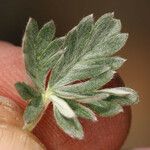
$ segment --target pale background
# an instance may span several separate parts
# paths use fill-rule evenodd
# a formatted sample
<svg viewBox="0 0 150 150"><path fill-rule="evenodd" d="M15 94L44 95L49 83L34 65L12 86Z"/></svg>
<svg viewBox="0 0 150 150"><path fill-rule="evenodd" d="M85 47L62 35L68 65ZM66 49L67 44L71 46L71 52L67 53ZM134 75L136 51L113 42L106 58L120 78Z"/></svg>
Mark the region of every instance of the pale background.
<svg viewBox="0 0 150 150"><path fill-rule="evenodd" d="M150 147L150 86L149 88L150 80L150 16L150 0L0 0L0 40L4 40L9 41L15 44L20 45L25 26L29 16L33 17L38 20L41 24L53 18L56 23L57 27L57 35L62 35L74 26L82 17L92 13L97 17L107 12L115 11L116 17L121 19L123 24L123 31L131 33L129 39L126 45L120 55L128 59L127 63L120 71L122 77L127 85L139 91L141 102L137 106L132 107L133 113L132 123L130 133L128 139L122 149L131 149L137 147Z"/></svg>

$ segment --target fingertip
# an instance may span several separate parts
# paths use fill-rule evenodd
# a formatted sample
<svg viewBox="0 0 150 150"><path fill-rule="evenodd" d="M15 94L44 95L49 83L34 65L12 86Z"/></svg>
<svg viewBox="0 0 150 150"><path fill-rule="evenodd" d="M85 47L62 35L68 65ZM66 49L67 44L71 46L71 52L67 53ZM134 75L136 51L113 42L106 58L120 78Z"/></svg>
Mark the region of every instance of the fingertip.
<svg viewBox="0 0 150 150"><path fill-rule="evenodd" d="M7 98L0 96L0 150L2 149L5 150L14 150L12 149L19 150L21 149L26 150L45 150L44 146L38 139L38 138L29 132L22 129L23 123L23 110L13 101Z"/></svg>
<svg viewBox="0 0 150 150"><path fill-rule="evenodd" d="M25 65L23 59L23 53L21 49L21 47L18 47L10 43L2 41L0 41L0 62L1 60L0 67L1 68L0 75L0 95L7 97L14 100L16 102L22 107L24 108L26 104L25 102L21 100L21 98L15 88L15 83L21 81L19 82L28 80L27 77L25 69Z"/></svg>
<svg viewBox="0 0 150 150"><path fill-rule="evenodd" d="M19 150L21 149L26 150L46 150L43 144L32 134L28 132L23 130L20 128L6 124L0 124L0 149L9 150L14 150L12 149Z"/></svg>

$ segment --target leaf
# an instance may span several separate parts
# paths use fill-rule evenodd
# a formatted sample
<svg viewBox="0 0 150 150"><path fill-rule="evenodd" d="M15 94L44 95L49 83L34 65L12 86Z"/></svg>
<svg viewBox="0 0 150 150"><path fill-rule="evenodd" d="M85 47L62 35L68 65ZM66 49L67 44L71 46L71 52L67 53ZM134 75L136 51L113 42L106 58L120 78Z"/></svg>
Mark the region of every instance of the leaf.
<svg viewBox="0 0 150 150"><path fill-rule="evenodd" d="M38 31L38 26L35 20L30 18L28 23L26 29L23 42L23 48L25 61L26 69L28 74L31 78L32 80L40 90L45 90L45 79L48 72L50 68L52 68L63 52L62 53L61 47L63 44L64 39L62 38L55 39L53 42L52 39L54 38L55 30L55 26L53 21L51 21L46 24L39 30Z"/></svg>
<svg viewBox="0 0 150 150"><path fill-rule="evenodd" d="M94 92L97 88L98 89L104 85L112 79L115 72L113 71L107 71L103 73L99 76L95 78L93 78L87 81L88 82L83 82L76 84L69 85L62 87L64 88L60 87L61 88L57 87L54 89L57 93L57 89L59 91L62 91L70 93L74 93L82 95Z"/></svg>
<svg viewBox="0 0 150 150"><path fill-rule="evenodd" d="M33 98L38 96L38 93L31 87L25 83L23 82L17 82L15 85L16 88L21 97L25 100L29 100Z"/></svg>
<svg viewBox="0 0 150 150"><path fill-rule="evenodd" d="M38 118L39 118L40 114L44 108L44 104L42 100L41 96L31 99L30 103L28 105L25 110L24 114L24 118L25 124L29 124L33 122Z"/></svg>
<svg viewBox="0 0 150 150"><path fill-rule="evenodd" d="M101 42L98 44L94 46L93 51L91 51L82 59L88 59L100 57L104 57L113 55L115 53L121 49L125 44L128 37L128 34L126 33L118 33L120 34L116 34L111 36L106 39L104 40L106 41Z"/></svg>
<svg viewBox="0 0 150 150"><path fill-rule="evenodd" d="M121 28L121 24L120 20L112 18L114 17L114 13L106 13L97 20L93 28L91 38L89 44L88 42L88 47L86 52L89 51L93 50L94 47L105 40L106 39L115 34L118 34L120 32Z"/></svg>
<svg viewBox="0 0 150 150"><path fill-rule="evenodd" d="M93 22L93 17L94 16L90 15L81 20L79 24L70 31L66 36L65 44L64 45L65 53L62 58L60 64L60 66L57 64L55 68L53 70L51 79L49 84L52 85L52 83L54 83L58 80L57 78L61 79L63 75L69 70L71 66L70 65L71 61L73 63L78 60L78 56L80 56L81 55L83 50L87 43L87 40L90 36L90 32L92 28ZM58 72L57 70L59 70L59 74ZM69 67L68 65L69 63Z"/></svg>
<svg viewBox="0 0 150 150"><path fill-rule="evenodd" d="M49 88L56 93L59 93L60 98L62 93L66 93L69 97L68 93L71 93L71 95L84 95L93 92L104 85L111 80L115 72L110 70L115 70L119 68L123 64L125 60L119 57L108 57L110 56L122 48L125 43L127 39L127 34L120 33L121 28L121 24L119 20L113 18L113 13L108 13L100 18L94 25L92 15L86 17L81 20L78 25L71 30L67 35L65 39L64 46L65 53L61 57L55 65L52 70L51 77L49 81ZM74 82L80 80L87 80L83 83L76 84L70 85Z"/></svg>
<svg viewBox="0 0 150 150"><path fill-rule="evenodd" d="M98 100L105 99L110 96L108 95L110 94L102 93L98 94L100 93L96 94L98 93L90 93L82 95L80 94L68 92L66 92L58 90L55 94L56 95L60 96L65 99L69 99L77 101L83 103L88 103L92 101L97 101Z"/></svg>
<svg viewBox="0 0 150 150"><path fill-rule="evenodd" d="M23 47L26 70L31 79L34 84L34 89L24 83L17 83L16 88L24 100L30 100L28 105L24 113L25 129L32 130L39 121L48 105L51 101L53 104L54 116L59 127L72 138L83 139L84 135L82 127L77 117L79 117L96 121L96 117L93 111L105 117L117 115L119 113L123 111L123 106L137 103L139 101L138 95L133 89L122 87L103 89L103 86L111 80L116 72L116 70L120 68L126 60L120 57L112 56L121 49L125 44L128 37L128 33L121 33L121 24L120 20L114 18L114 13L107 13L99 18L95 23L92 15L86 16L71 30L64 36L62 37L55 38L55 26L53 21L48 22L39 29L36 21L30 18L26 28L23 43Z"/></svg>
<svg viewBox="0 0 150 150"><path fill-rule="evenodd" d="M25 34L23 38L23 42L22 45L25 53L26 53L31 50L34 45L33 44L35 41L36 35L37 37L38 31L39 31L37 22L33 19L31 18L29 18L29 20L27 24Z"/></svg>
<svg viewBox="0 0 150 150"><path fill-rule="evenodd" d="M82 61L82 66L86 66L88 63L88 66L96 66L94 65L101 66L107 66L110 68L108 69L116 70L120 68L124 63L126 60L126 59L116 56L112 57L99 57L95 58L91 59L93 58L89 59L86 59ZM101 70L100 68L99 66L99 70Z"/></svg>
<svg viewBox="0 0 150 150"><path fill-rule="evenodd" d="M83 139L84 135L82 127L80 123L77 118L67 118L63 117L63 114L62 116L58 109L54 106L54 116L59 127L67 134L73 138L82 139Z"/></svg>
<svg viewBox="0 0 150 150"><path fill-rule="evenodd" d="M126 96L132 93L131 92L131 91L126 90L126 88L120 88L116 87L118 88L108 88L100 90L99 92L112 94L113 95L122 96Z"/></svg>
<svg viewBox="0 0 150 150"><path fill-rule="evenodd" d="M71 70L61 81L56 83L55 86L59 85L60 84L67 84L74 81L78 80L82 80L90 78L92 78L96 77L105 72L111 69L114 70L116 70L121 67L126 60L120 57L102 57L95 59L91 59L83 60L82 63L77 63Z"/></svg>
<svg viewBox="0 0 150 150"><path fill-rule="evenodd" d="M78 59L78 56L81 55L83 50L87 43L87 41L90 37L91 32L90 34L94 21L92 13L91 15L84 17L79 23L76 27L75 27L67 34L66 39L65 45L66 47L66 52L64 56L65 61L67 65L72 61L75 61L73 60Z"/></svg>
<svg viewBox="0 0 150 150"><path fill-rule="evenodd" d="M137 93L137 92L132 89L125 87L120 87L116 88L108 89L100 90L100 92L110 94L110 98L109 96L106 100L108 101L115 102L123 106L127 105L131 105L136 104L139 102L139 97Z"/></svg>
<svg viewBox="0 0 150 150"><path fill-rule="evenodd" d="M34 56L35 51L34 50L34 45L35 39L38 33L38 27L37 23L34 19L30 18L26 27L26 29L23 39L22 47L25 55L25 63L27 72L31 78L34 78L35 74L37 70L36 69L38 68L33 68L32 65L34 66L36 61L36 58Z"/></svg>
<svg viewBox="0 0 150 150"><path fill-rule="evenodd" d="M57 38L50 43L47 48L40 52L40 56L38 57L40 61L41 67L44 66L42 67L46 68L44 67L49 68L47 67L51 68L55 65L56 61L56 59L59 59L60 55L61 55L65 52L61 49L62 44L63 46L64 41L64 37L59 37L61 38Z"/></svg>
<svg viewBox="0 0 150 150"><path fill-rule="evenodd" d="M52 100L53 104L59 111L64 117L69 118L75 118L75 113L74 112L68 104L62 99L54 95L51 95L50 97Z"/></svg>
<svg viewBox="0 0 150 150"><path fill-rule="evenodd" d="M61 81L57 82L53 88L56 88L54 87L60 88L57 86L65 84L63 85L65 85L78 80L82 80L92 78L96 78L96 77L101 75L103 73L109 70L110 70L110 66L109 68L106 64L105 66L95 65L88 66L84 65L85 66L79 65L78 64L73 67L75 68L72 68L72 69Z"/></svg>
<svg viewBox="0 0 150 150"><path fill-rule="evenodd" d="M122 106L117 103L107 101L101 100L102 101L93 102L87 105L91 108L91 109L100 115L104 117L117 115L118 114L121 112L123 112L123 110Z"/></svg>
<svg viewBox="0 0 150 150"><path fill-rule="evenodd" d="M88 108L80 104L79 104L76 102L72 100L65 100L70 106L76 114L77 116L82 118L89 119L93 121L97 121L97 119L94 113Z"/></svg>
<svg viewBox="0 0 150 150"><path fill-rule="evenodd" d="M37 44L36 45L38 46L36 46L38 49L38 53L42 52L40 51L42 50L48 47L46 46L49 45L49 44L52 40L54 38L55 32L55 25L52 19L51 21L50 21L43 26L38 33L38 34L35 40L36 40Z"/></svg>

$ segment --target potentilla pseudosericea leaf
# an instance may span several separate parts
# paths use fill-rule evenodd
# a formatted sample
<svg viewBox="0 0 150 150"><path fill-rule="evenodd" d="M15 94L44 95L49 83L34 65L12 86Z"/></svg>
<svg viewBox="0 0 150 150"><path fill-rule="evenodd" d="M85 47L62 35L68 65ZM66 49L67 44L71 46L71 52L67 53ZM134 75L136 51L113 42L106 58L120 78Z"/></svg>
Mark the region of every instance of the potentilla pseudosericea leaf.
<svg viewBox="0 0 150 150"><path fill-rule="evenodd" d="M124 63L126 59L113 55L117 52L124 46L128 37L128 33L121 33L121 24L120 20L114 18L114 13L108 13L100 17L95 23L92 15L86 16L71 30L64 36L62 37L55 38L55 26L53 21L47 22L40 30L35 19L30 18L26 28L25 34L23 40L23 45L24 59L27 73L32 80L34 86L32 87L24 83L17 83L16 88L23 99L28 100L29 104L26 108L24 115L24 119L25 123L24 128L30 130L34 128L44 113L49 103L52 102L54 114L57 124L65 133L74 138L83 139L84 133L78 118L83 118L95 121L97 120L95 112L96 113L104 117L117 115L118 113L123 112L123 106L138 103L138 94L132 89L124 87L102 89L103 86L111 80L116 72ZM49 72L51 76L47 76Z"/></svg>

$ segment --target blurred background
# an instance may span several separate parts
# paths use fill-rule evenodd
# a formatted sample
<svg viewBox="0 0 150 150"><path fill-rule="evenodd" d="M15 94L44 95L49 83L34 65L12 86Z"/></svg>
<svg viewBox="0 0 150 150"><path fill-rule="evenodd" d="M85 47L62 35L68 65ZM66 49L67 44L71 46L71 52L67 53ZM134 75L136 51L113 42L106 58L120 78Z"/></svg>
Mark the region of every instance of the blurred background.
<svg viewBox="0 0 150 150"><path fill-rule="evenodd" d="M30 16L34 18L41 24L46 22L51 19L54 19L57 29L57 36L62 35L71 29L75 25L76 25L81 18L89 14L94 13L95 18L97 18L105 13L114 11L116 17L121 19L123 26L123 32L129 32L130 35L127 44L119 54L129 60L126 63L119 72L127 85L139 91L141 102L137 105L131 108L133 113L131 129L127 140L124 145L122 149L125 150L132 149L136 147L150 147L150 93L149 89L150 79L150 17L150 0L0 0L0 40L3 40L11 42L17 45L21 45L21 41L24 31L26 23L29 17Z"/></svg>

